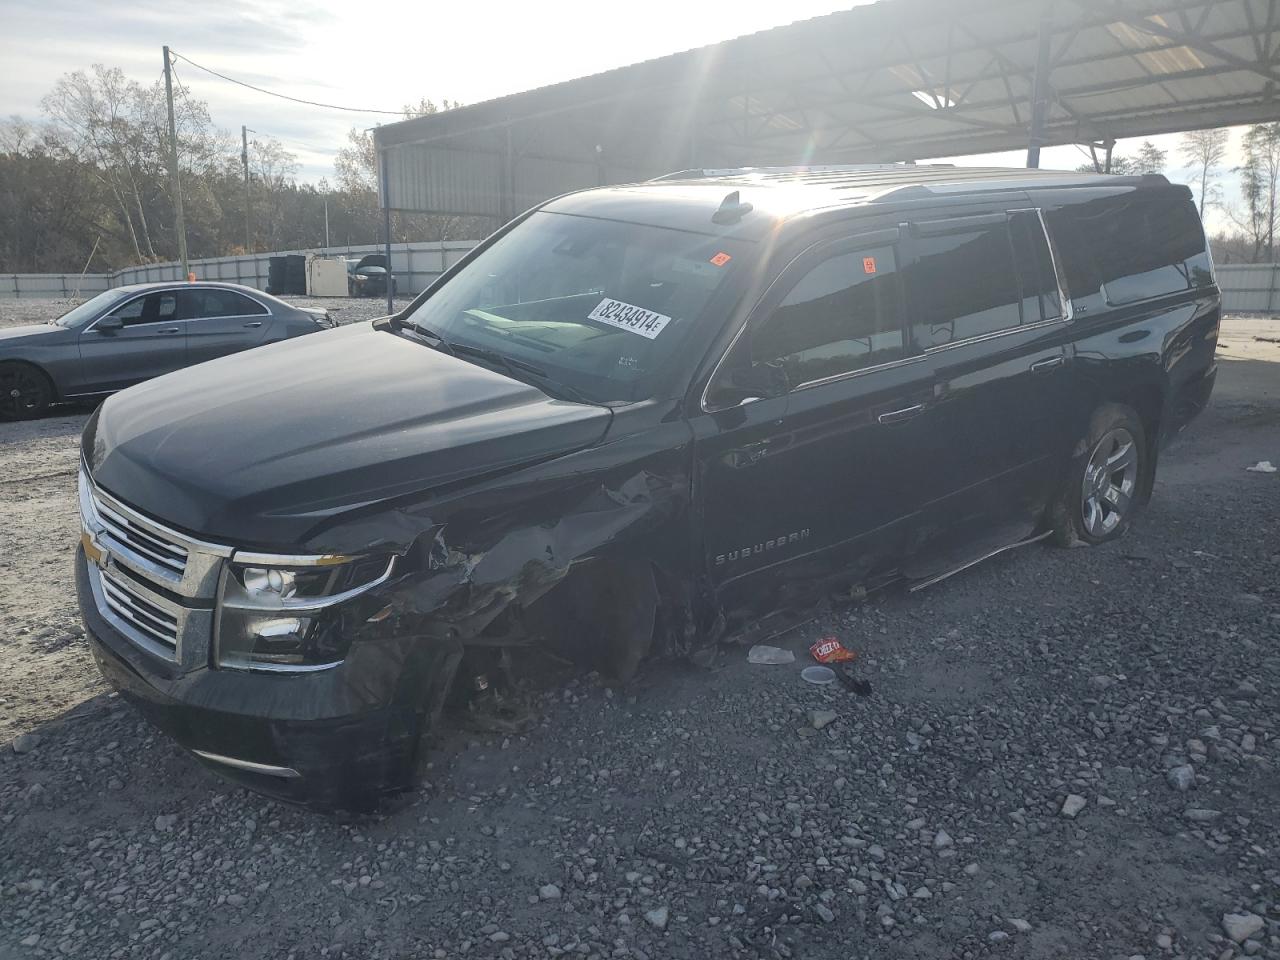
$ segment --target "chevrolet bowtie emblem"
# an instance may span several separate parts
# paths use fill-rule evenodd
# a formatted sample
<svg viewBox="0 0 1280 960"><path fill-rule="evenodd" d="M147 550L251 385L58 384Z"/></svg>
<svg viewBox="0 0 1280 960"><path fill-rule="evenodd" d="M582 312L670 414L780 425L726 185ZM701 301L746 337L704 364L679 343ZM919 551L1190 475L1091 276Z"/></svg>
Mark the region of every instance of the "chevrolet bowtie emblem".
<svg viewBox="0 0 1280 960"><path fill-rule="evenodd" d="M87 557L102 570L106 570L110 559L110 552L98 544L87 531L82 533L82 545Z"/></svg>

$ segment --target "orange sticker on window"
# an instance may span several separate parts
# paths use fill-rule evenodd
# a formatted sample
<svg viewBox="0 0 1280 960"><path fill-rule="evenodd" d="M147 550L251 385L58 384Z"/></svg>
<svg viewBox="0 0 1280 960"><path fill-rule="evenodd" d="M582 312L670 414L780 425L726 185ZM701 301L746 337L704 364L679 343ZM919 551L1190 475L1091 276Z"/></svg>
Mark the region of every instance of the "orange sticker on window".
<svg viewBox="0 0 1280 960"><path fill-rule="evenodd" d="M730 254L723 252L719 252L711 258L709 262L715 266L722 267L732 259Z"/></svg>
<svg viewBox="0 0 1280 960"><path fill-rule="evenodd" d="M869 274L875 274L877 269L875 257L863 257L863 263L864 273Z"/></svg>

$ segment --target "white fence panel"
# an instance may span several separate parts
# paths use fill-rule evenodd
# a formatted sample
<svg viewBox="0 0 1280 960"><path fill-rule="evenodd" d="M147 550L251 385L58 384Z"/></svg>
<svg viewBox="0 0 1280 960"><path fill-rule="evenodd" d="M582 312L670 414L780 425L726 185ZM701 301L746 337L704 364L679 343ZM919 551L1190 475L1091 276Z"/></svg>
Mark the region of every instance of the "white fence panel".
<svg viewBox="0 0 1280 960"><path fill-rule="evenodd" d="M233 257L199 259L190 261L191 270L199 279L218 280L238 283L264 290L267 286L270 259L276 256L313 254L325 257L359 257L369 253L384 253L383 245L356 245L358 246L320 248L308 251L281 251ZM424 289L448 267L453 265L475 245L470 241L393 243L391 268L397 279L397 291L402 294L416 294ZM166 263L126 268L111 275L111 286L160 281L174 281L182 279L180 264Z"/></svg>
<svg viewBox="0 0 1280 960"><path fill-rule="evenodd" d="M110 274L0 274L0 298L69 298L77 295L83 299L114 287L140 283L180 281L183 277L180 263L158 263L125 268ZM392 266L399 294L417 294L431 284L443 271L457 262L475 245L472 241L424 242L392 244ZM327 257L359 257L369 253L384 253L383 245L361 245L357 246L321 248L309 251L283 251L230 257L190 260L190 268L197 278L237 283L263 290L267 288L270 259L275 256L310 253Z"/></svg>
<svg viewBox="0 0 1280 960"><path fill-rule="evenodd" d="M106 290L112 285L108 274L87 274L83 276L76 274L0 274L0 298L88 298Z"/></svg>
<svg viewBox="0 0 1280 960"><path fill-rule="evenodd" d="M1217 265L1216 274L1222 294L1223 310L1224 314L1249 313L1280 313L1280 264L1257 264L1239 265Z"/></svg>

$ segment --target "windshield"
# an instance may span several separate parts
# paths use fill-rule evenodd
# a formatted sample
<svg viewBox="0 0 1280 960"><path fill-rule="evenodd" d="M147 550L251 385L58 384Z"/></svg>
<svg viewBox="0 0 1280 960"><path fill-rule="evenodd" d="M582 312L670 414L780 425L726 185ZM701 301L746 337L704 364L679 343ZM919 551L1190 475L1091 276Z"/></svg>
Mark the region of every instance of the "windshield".
<svg viewBox="0 0 1280 960"><path fill-rule="evenodd" d="M52 321L56 325L69 328L78 327L91 320L111 305L129 296L131 292L118 289L106 291L88 300Z"/></svg>
<svg viewBox="0 0 1280 960"><path fill-rule="evenodd" d="M467 360L481 351L505 357L538 384L537 374L592 402L633 401L651 397L682 359L681 351L700 328L704 338L715 324L699 323L716 293L745 258L744 242L650 226L539 211L507 233L408 315L408 323L449 342Z"/></svg>

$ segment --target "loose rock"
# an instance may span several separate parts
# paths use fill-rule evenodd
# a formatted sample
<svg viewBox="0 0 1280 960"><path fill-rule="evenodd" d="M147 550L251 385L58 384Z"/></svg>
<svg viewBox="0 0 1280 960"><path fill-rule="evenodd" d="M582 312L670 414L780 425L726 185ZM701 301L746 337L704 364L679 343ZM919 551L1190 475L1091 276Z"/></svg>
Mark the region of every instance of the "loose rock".
<svg viewBox="0 0 1280 960"><path fill-rule="evenodd" d="M810 722L814 728L820 730L838 719L838 715L835 711L814 709L809 711L808 717Z"/></svg>
<svg viewBox="0 0 1280 960"><path fill-rule="evenodd" d="M14 754L27 754L36 750L40 743L42 738L39 734L31 733L24 733L13 739L12 746Z"/></svg>
<svg viewBox="0 0 1280 960"><path fill-rule="evenodd" d="M1184 764L1169 769L1166 773L1166 779L1170 786L1181 793L1190 789L1195 783L1195 776L1194 767L1189 764Z"/></svg>
<svg viewBox="0 0 1280 960"><path fill-rule="evenodd" d="M1216 820L1222 815L1219 810L1208 808L1189 808L1184 811L1184 816L1189 820L1196 822L1210 822Z"/></svg>
<svg viewBox="0 0 1280 960"><path fill-rule="evenodd" d="M669 920L669 908L664 905L645 912L644 916L647 922L652 926L660 930L666 930Z"/></svg>
<svg viewBox="0 0 1280 960"><path fill-rule="evenodd" d="M1255 913L1224 914L1222 918L1222 926L1227 935L1236 943L1242 943L1263 929L1265 925L1264 919Z"/></svg>

